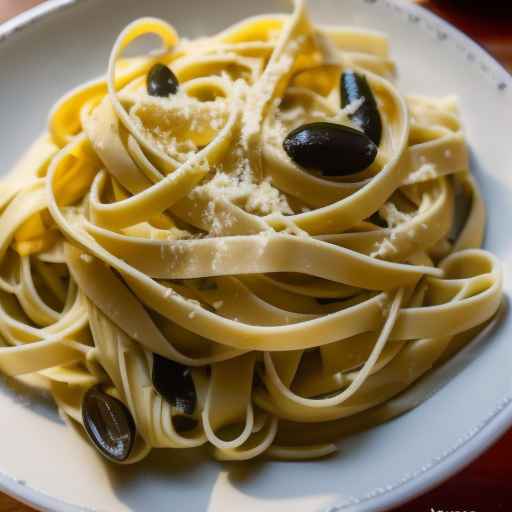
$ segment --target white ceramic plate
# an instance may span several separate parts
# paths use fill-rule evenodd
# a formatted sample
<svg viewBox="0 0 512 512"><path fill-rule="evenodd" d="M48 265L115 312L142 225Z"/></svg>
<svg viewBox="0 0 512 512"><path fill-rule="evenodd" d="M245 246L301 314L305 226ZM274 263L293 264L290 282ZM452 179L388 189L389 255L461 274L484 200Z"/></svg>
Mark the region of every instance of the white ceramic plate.
<svg viewBox="0 0 512 512"><path fill-rule="evenodd" d="M336 457L309 463L260 462L249 464L222 464L205 460L197 451L157 451L141 465L120 468L105 464L93 449L62 423L49 400L25 396L6 383L0 386L0 488L41 510L164 511L175 510L221 512L322 511L356 512L385 510L433 487L473 460L512 424L512 317L508 316L492 334L472 345L436 377L444 382L441 390L417 409L387 424L342 441ZM182 33L191 36L212 33L245 16L286 8L288 3L277 0L56 0L45 3L0 27L0 170L6 170L45 126L47 112L57 98L73 86L103 73L114 36L130 21L141 15L155 15L170 20ZM458 94L472 154L473 167L489 209L486 247L497 254L506 266L506 293L511 292L512 234L512 152L509 139L512 132L512 78L478 46L439 18L406 2L379 0L310 0L314 17L321 22L358 25L383 30L390 35L393 55L398 63L402 90L429 95Z"/></svg>

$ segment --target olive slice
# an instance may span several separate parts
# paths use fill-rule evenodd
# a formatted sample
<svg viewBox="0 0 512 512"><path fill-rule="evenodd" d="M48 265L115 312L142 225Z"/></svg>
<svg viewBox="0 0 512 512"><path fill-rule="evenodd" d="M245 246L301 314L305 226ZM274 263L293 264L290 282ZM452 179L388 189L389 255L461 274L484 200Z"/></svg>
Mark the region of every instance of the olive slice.
<svg viewBox="0 0 512 512"><path fill-rule="evenodd" d="M348 116L360 126L360 127L377 146L380 144L382 133L382 124L376 100L369 84L365 76L351 71L346 71L341 75L340 86L342 108L359 99L364 98L364 102L354 113Z"/></svg>
<svg viewBox="0 0 512 512"><path fill-rule="evenodd" d="M326 176L345 176L357 173L367 168L375 160L378 150L377 146L364 133L347 126L324 122L318 122L300 126L288 134L283 143L284 149L290 158L299 165L307 169L317 170Z"/></svg>
<svg viewBox="0 0 512 512"><path fill-rule="evenodd" d="M171 70L171 69L160 63L156 63L150 70L147 76L147 91L150 96L166 97L177 93L179 85L178 79Z"/></svg>
<svg viewBox="0 0 512 512"><path fill-rule="evenodd" d="M129 410L121 401L102 391L99 386L94 386L85 393L82 403L82 416L85 429L91 441L101 454L113 462L121 462L127 459L133 447L136 436L136 427L132 416Z"/></svg>
<svg viewBox="0 0 512 512"><path fill-rule="evenodd" d="M153 358L152 380L155 389L165 400L185 414L192 414L195 408L197 399L196 392L191 374L190 368L154 353Z"/></svg>

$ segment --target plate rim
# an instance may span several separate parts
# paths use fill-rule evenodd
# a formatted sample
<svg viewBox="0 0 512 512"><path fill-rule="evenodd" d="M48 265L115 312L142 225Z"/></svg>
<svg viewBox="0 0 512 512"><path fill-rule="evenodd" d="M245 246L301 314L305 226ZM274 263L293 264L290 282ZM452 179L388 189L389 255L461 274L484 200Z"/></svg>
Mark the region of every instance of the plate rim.
<svg viewBox="0 0 512 512"><path fill-rule="evenodd" d="M469 432L462 442L447 454L434 461L425 469L389 489L384 489L379 493L361 498L353 502L338 503L328 507L328 512L381 512L401 505L431 490L463 469L475 460L499 439L512 425L512 396L503 399L492 413L478 426ZM419 16L458 40L464 48L471 49L489 68L498 72L501 82L507 88L512 89L512 74L489 51L451 23L421 5L404 0L358 0L367 3L383 2L389 6L397 6L409 14ZM0 472L0 491L27 505L44 512L95 512L90 508L72 504L31 487L7 474ZM0 24L0 45L15 34L32 25L68 8L72 8L87 0L48 0L19 14Z"/></svg>

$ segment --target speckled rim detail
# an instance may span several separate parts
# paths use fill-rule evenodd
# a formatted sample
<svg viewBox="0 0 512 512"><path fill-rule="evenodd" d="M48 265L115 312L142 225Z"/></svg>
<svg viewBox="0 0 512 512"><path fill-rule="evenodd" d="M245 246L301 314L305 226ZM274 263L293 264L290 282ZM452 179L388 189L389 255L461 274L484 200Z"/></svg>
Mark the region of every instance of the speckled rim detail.
<svg viewBox="0 0 512 512"><path fill-rule="evenodd" d="M328 508L324 512L375 512L387 510L403 504L435 487L468 465L480 455L500 437L510 426L512 422L512 395L503 399L495 409L489 414L475 427L470 430L458 441L456 445L437 456L413 473L404 475L401 479L394 483L378 489L360 498L350 497ZM492 421L496 429L490 432L483 431ZM469 348L482 339L481 335L466 348ZM432 474L431 469L437 469L437 474ZM485 333L483 337L490 336ZM398 490L400 494L393 493Z"/></svg>
<svg viewBox="0 0 512 512"><path fill-rule="evenodd" d="M375 512L387 510L400 505L429 490L438 485L472 462L504 434L512 424L512 396L504 398L486 418L468 432L455 447L436 457L413 474L405 475L399 481L361 497L352 497L327 508L324 512ZM441 43L451 40L469 63L480 67L481 71L494 82L497 93L503 93L512 87L512 75L484 48L452 25L435 14L418 5L401 0L360 0L367 4L380 4L402 16L406 22L413 23L432 33L432 37ZM94 509L73 505L30 487L7 475L0 473L0 490L28 505L44 512L95 512ZM0 25L0 45L8 40L14 35L43 19L88 0L47 0L47 1L7 21Z"/></svg>
<svg viewBox="0 0 512 512"><path fill-rule="evenodd" d="M24 482L16 479L3 473L0 473L0 490L27 505L43 512L97 512L93 509L74 505L49 495L41 491L29 486ZM0 45L11 39L11 37L21 32L37 22L49 17L51 15L72 7L79 2L84 2L88 0L47 0L47 1L28 10L8 20L0 25Z"/></svg>
<svg viewBox="0 0 512 512"><path fill-rule="evenodd" d="M427 492L452 476L475 460L502 436L512 426L512 395L504 397L480 423L468 431L453 448L435 457L412 474L408 474L396 482L374 491L370 494L360 497L350 497L327 508L324 512L376 512L388 510L403 504ZM512 89L512 74L483 47L450 23L419 5L400 0L361 0L367 4L381 4L401 15L406 22L413 23L428 31L441 45L451 39L456 48L461 52L468 63L479 67L481 72L494 82L496 93L501 95L508 89ZM487 428L492 424L493 429Z"/></svg>

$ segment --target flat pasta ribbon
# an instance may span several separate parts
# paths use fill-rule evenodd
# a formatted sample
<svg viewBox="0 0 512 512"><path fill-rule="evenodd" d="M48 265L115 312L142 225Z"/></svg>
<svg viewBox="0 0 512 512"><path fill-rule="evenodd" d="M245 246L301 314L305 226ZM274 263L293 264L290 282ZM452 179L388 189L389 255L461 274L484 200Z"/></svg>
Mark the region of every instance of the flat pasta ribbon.
<svg viewBox="0 0 512 512"><path fill-rule="evenodd" d="M386 36L380 33L348 27L318 26L310 20L304 0L295 0L293 14L249 17L216 35L181 41L173 27L161 20L145 17L128 25L114 43L105 75L69 92L51 109L49 127L3 181L0 190L0 370L11 377L37 373L73 426L83 428L83 398L92 385L123 402L133 418L138 437L124 463L138 462L154 448L190 448L207 445L219 460L244 460L263 455L293 460L322 457L334 451L336 437L383 422L414 407L430 396L418 383L421 377L453 355L496 319L502 299L503 273L497 257L482 249L486 208L469 168L468 153L454 98L405 97L393 84L394 68ZM382 137L374 163L350 176L326 177L298 165L283 148L283 140L294 129L307 123L328 122L359 129L353 115L361 104L340 107L340 75L349 71L364 75L374 96L382 124ZM157 390L154 367L161 357L179 366L193 387L194 399L191 409ZM150 96L145 85L149 72L157 62L172 69L178 83L177 93L164 97ZM150 33L159 39L162 47L146 55L128 58L123 54L135 40ZM183 391L176 382L168 382L177 397Z"/></svg>

